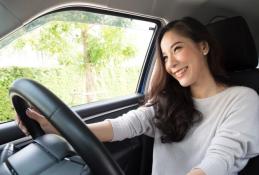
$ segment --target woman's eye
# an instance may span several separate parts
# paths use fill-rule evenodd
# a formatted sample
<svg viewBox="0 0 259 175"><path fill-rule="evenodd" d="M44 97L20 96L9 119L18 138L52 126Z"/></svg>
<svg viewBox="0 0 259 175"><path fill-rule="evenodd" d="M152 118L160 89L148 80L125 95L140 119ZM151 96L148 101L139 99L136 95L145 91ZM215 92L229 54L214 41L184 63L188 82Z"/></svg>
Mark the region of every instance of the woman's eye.
<svg viewBox="0 0 259 175"><path fill-rule="evenodd" d="M179 46L176 46L174 49L174 53L175 53L181 49L183 47Z"/></svg>

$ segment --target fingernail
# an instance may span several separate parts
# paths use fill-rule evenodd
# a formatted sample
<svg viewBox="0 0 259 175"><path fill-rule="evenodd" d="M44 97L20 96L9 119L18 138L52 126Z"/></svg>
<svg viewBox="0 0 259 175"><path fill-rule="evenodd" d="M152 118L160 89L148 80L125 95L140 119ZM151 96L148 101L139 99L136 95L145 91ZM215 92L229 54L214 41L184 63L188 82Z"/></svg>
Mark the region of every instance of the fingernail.
<svg viewBox="0 0 259 175"><path fill-rule="evenodd" d="M26 111L25 111L28 116L31 114L31 110L28 108L27 107Z"/></svg>

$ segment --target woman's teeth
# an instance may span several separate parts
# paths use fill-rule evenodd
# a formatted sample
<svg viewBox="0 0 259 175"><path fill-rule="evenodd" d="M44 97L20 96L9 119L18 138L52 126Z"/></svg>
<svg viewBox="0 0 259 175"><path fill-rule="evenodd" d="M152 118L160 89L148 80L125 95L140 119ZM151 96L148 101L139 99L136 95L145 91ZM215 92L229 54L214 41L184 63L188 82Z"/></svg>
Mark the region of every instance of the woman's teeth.
<svg viewBox="0 0 259 175"><path fill-rule="evenodd" d="M176 72L175 75L177 78L181 78L184 74L186 71L188 67L185 67L181 69Z"/></svg>

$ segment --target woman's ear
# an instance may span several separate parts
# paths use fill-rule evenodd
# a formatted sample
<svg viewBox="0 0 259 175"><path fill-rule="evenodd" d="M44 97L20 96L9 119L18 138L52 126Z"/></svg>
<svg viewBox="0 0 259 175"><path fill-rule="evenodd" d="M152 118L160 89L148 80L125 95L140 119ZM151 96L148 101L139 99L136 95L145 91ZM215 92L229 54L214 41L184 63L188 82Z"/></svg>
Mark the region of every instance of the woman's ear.
<svg viewBox="0 0 259 175"><path fill-rule="evenodd" d="M207 41L203 41L199 43L200 45L200 49L203 55L206 56L209 52L209 46Z"/></svg>

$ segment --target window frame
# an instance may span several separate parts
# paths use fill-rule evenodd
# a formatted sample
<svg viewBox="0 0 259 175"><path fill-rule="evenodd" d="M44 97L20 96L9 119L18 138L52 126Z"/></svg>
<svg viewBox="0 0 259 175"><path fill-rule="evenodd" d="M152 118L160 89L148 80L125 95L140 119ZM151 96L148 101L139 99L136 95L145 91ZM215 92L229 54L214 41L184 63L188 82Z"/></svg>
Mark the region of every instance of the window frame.
<svg viewBox="0 0 259 175"><path fill-rule="evenodd" d="M57 5L47 9L35 15L22 24L21 26L16 28L15 30L0 38L0 41L8 36L13 34L18 30L23 27L35 20L42 17L53 13L71 10L74 10L90 12L96 13L121 17L137 19L137 20L141 20L149 22L156 24L156 28L153 29L154 31L153 35L151 39L144 59L136 87L135 92L136 93L144 94L146 92L149 80L151 75L150 76L150 71L154 63L153 56L154 58L156 44L155 42L155 38L156 38L159 32L158 31L165 22L166 21L165 19L147 15L132 12L121 10L111 8L89 3L65 3L63 4Z"/></svg>
<svg viewBox="0 0 259 175"><path fill-rule="evenodd" d="M154 29L153 36L152 36L142 64L137 83L135 88L135 92L129 94L116 97L112 97L109 99L102 99L95 102L85 103L72 106L72 108L81 111L85 111L84 108L88 108L96 104L96 108L100 108L97 106L104 106L106 105L112 108L115 105L109 105L111 104L133 98L135 99L135 105L140 102L136 99L143 99L144 96L147 90L148 85L152 72L152 68L154 64L155 46L156 44L155 39L158 34L158 30L163 25L163 20L159 18L138 14L131 13L126 11L119 11L114 9L104 8L96 6L78 6L77 4L73 4L76 6L66 5L58 6L54 8L51 8L47 11L41 13L37 16L29 20L20 27L18 27L15 31L10 33L10 35L15 34L15 32L25 26L34 21L47 15L52 14L57 12L68 11L72 11L74 10L79 11L83 11L101 14L106 15L110 15L120 17L130 18L145 21L154 23L157 26ZM96 110L94 110L93 115L97 114L99 112ZM117 107L122 107L122 104ZM19 37L19 35L16 36Z"/></svg>
<svg viewBox="0 0 259 175"><path fill-rule="evenodd" d="M61 5L50 8L46 10L35 15L19 26L14 30L0 38L0 41L6 37L15 33L15 32L29 23L43 16L60 11L73 10L79 10L117 16L137 19L152 22L156 24L156 28L153 35L146 53L142 67L140 72L138 82L136 87L135 94L117 97L106 100L102 100L95 102L90 103L86 103L76 106L70 108L77 113L86 123L100 121L106 118L107 116L112 117L116 117L118 113L123 113L126 111L137 108L140 104L140 100L142 100L144 96L147 89L148 83L150 79L154 62L155 53L156 51L155 46L156 44L155 39L158 34L158 30L166 23L165 19L160 18L151 16L134 13L120 10L113 9L105 7L101 7L97 5L81 4L61 4ZM1 144L14 140L21 138L24 136L21 131L17 127L15 121L11 120L0 124L0 135L8 137L1 140L0 143Z"/></svg>

